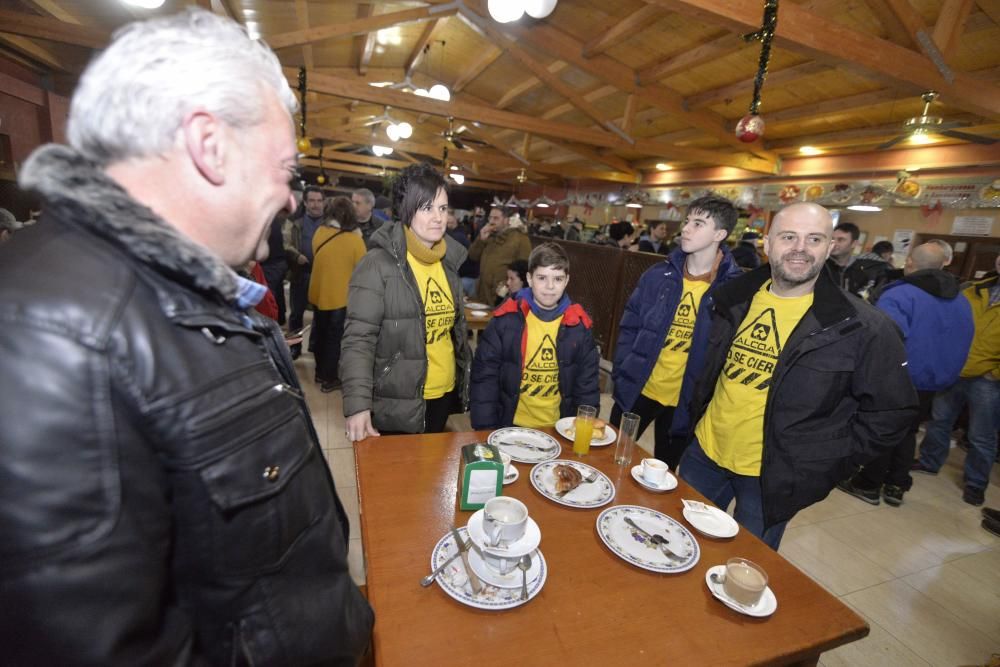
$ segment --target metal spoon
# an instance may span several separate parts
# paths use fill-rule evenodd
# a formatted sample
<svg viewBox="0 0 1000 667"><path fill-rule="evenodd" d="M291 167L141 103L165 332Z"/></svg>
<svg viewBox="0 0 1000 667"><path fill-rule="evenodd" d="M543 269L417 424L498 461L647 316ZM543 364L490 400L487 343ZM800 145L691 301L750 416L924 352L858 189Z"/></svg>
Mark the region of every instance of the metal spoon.
<svg viewBox="0 0 1000 667"><path fill-rule="evenodd" d="M525 554L519 558L517 566L522 572L522 600L528 600L527 577L527 573L532 564L532 560L529 554Z"/></svg>

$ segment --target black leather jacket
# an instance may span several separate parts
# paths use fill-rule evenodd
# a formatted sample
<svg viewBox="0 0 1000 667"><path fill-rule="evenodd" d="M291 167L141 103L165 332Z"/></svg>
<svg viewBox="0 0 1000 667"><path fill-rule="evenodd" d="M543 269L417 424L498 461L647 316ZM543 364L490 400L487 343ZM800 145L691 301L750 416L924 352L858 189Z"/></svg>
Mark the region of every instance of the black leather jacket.
<svg viewBox="0 0 1000 667"><path fill-rule="evenodd" d="M22 172L22 185L39 190L47 201L41 222L0 249L0 416L0 618L4 664L172 665L177 664L356 664L370 637L372 611L347 573L348 525L278 328L269 320L233 307L237 284L231 271L130 198L116 184L65 147L46 147L36 152Z"/></svg>

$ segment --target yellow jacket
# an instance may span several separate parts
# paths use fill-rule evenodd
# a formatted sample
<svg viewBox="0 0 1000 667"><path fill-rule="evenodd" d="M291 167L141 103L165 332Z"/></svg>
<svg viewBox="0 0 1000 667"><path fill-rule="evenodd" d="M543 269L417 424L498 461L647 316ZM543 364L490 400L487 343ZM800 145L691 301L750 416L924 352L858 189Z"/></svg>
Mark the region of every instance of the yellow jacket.
<svg viewBox="0 0 1000 667"><path fill-rule="evenodd" d="M975 326L975 333L966 363L961 373L961 377L977 377L992 373L994 379L1000 379L1000 304L989 305L990 290L997 285L1000 278L995 277L975 283L962 292L971 304Z"/></svg>
<svg viewBox="0 0 1000 667"><path fill-rule="evenodd" d="M309 302L319 310L333 310L346 308L349 282L355 266L366 253L366 248L360 231L344 232L337 228L325 226L318 228L313 238L313 248L314 258L309 288ZM325 242L336 234L335 239Z"/></svg>

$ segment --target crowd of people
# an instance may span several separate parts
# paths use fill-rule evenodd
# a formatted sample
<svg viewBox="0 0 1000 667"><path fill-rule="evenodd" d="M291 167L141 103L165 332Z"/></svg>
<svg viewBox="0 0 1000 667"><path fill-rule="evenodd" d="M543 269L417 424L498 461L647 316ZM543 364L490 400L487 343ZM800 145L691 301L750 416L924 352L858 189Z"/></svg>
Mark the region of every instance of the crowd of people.
<svg viewBox="0 0 1000 667"><path fill-rule="evenodd" d="M16 664L355 664L368 645L375 618L347 570L348 524L293 364L309 344L322 391L342 391L346 437L355 441L387 434L443 432L450 414L468 411L474 428L545 427L599 401L599 356L590 315L567 295L573 267L559 242L532 244L520 220L496 206L479 226L463 227L449 208L449 181L429 164L410 164L394 180L388 220L370 190L327 199L317 187L292 196L298 174L293 115L298 104L273 53L230 21L195 8L125 27L85 71L69 108L68 145L43 145L23 166L20 183L45 201L40 223L0 247L0 383L16 388L0 404L5 431L0 447L0 626L5 629L4 657ZM994 458L1000 407L1000 285L995 274L964 288L945 270L951 249L932 242L913 248L900 275L889 274L881 248L856 258L857 227L833 224L829 211L814 203L796 203L777 211L762 242L767 263L744 268L725 242L736 226L737 208L726 198L709 195L691 202L675 245L657 224L638 245L665 257L645 272L627 302L614 352L612 423L631 412L655 429L655 455L720 508L731 505L744 528L777 550L789 519L837 487L868 502L902 503L911 472L938 473L959 412L969 409L964 502L981 506ZM495 309L473 352L463 306L468 295ZM608 229L610 244L629 249L637 231L627 222ZM289 282L290 349L281 330L285 274ZM915 459L918 426L927 417L927 434ZM301 333L308 307L314 310L310 336Z"/></svg>

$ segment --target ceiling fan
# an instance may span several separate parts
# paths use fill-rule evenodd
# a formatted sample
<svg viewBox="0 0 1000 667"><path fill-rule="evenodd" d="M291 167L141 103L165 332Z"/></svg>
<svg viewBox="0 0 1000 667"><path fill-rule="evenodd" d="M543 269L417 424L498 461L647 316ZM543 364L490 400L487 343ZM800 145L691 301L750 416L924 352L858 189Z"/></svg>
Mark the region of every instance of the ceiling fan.
<svg viewBox="0 0 1000 667"><path fill-rule="evenodd" d="M460 125L456 130L454 127L454 117L448 117L448 127L441 135L459 150L474 150L466 144L487 145L486 142L468 136L460 137L469 128L465 125Z"/></svg>
<svg viewBox="0 0 1000 667"><path fill-rule="evenodd" d="M940 95L935 91L927 91L921 97L924 103L924 107L920 115L907 119L903 124L903 133L878 146L877 150L887 149L907 139L918 137L925 137L929 134L937 134L973 143L989 145L997 142L997 139L982 136L958 131L953 128L963 127L967 124L959 122L945 122L941 116L931 115L929 110L931 105Z"/></svg>

